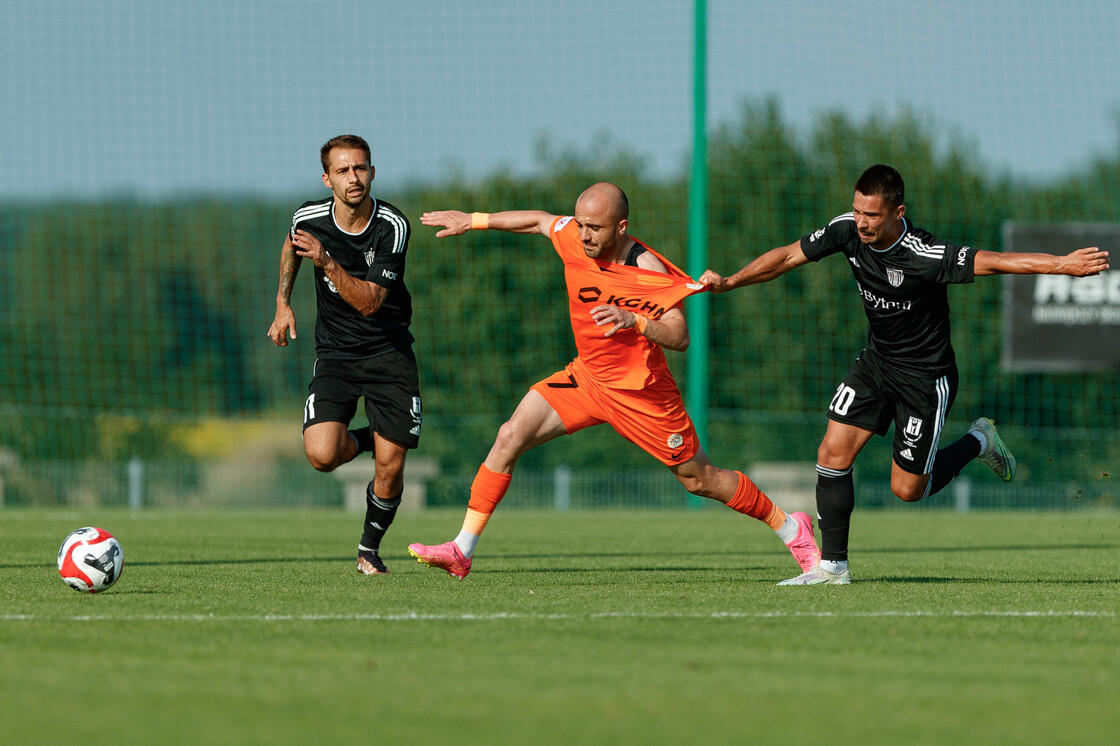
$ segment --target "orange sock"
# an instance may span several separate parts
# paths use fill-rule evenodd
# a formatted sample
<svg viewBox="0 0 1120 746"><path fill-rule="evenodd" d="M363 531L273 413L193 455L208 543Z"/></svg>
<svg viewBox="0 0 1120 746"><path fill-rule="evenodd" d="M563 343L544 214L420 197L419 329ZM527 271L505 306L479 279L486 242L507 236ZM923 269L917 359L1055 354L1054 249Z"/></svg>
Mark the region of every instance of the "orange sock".
<svg viewBox="0 0 1120 746"><path fill-rule="evenodd" d="M476 536L481 535L490 517L504 496L512 479L512 475L492 471L483 464L479 469L472 483L470 500L462 529Z"/></svg>
<svg viewBox="0 0 1120 746"><path fill-rule="evenodd" d="M735 495L727 503L727 507L762 521L775 531L783 525L786 519L786 513L778 507L744 474L740 472L735 472L740 475L738 485Z"/></svg>

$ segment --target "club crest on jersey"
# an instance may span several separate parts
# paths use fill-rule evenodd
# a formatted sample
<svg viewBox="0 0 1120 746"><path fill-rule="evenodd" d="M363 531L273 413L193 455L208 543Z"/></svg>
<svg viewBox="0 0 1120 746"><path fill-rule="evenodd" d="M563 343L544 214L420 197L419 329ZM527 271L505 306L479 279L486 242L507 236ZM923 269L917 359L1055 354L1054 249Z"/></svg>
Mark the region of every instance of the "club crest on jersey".
<svg viewBox="0 0 1120 746"><path fill-rule="evenodd" d="M902 270L893 268L887 268L886 270L888 282L894 287L899 287L902 283L904 279L904 273Z"/></svg>
<svg viewBox="0 0 1120 746"><path fill-rule="evenodd" d="M372 266L376 258L376 253L372 246L364 254L364 258L367 266Z"/></svg>
<svg viewBox="0 0 1120 746"><path fill-rule="evenodd" d="M914 417L910 417L905 430L905 434L907 438L916 440L920 438L922 429L923 421L922 419Z"/></svg>
<svg viewBox="0 0 1120 746"><path fill-rule="evenodd" d="M683 436L679 433L674 433L667 439L667 444L669 448L676 448L680 447L683 443Z"/></svg>
<svg viewBox="0 0 1120 746"><path fill-rule="evenodd" d="M409 412L415 425L408 431L413 435L419 436L421 432L422 422L422 403L420 397L412 397L412 405Z"/></svg>

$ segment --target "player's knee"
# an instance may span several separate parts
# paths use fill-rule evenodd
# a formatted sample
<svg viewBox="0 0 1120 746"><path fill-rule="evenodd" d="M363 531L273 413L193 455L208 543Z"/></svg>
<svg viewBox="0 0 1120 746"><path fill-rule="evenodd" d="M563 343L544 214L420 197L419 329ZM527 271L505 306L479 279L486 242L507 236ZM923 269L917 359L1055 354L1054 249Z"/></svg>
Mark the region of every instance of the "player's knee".
<svg viewBox="0 0 1120 746"><path fill-rule="evenodd" d="M707 470L702 470L694 474L683 473L679 471L676 474L678 480L685 489L690 493L697 496L709 498L714 498L719 490L719 486L714 474Z"/></svg>
<svg viewBox="0 0 1120 746"><path fill-rule="evenodd" d="M316 470L320 472L332 472L337 466L336 462L320 460L309 455L308 460L311 466Z"/></svg>
<svg viewBox="0 0 1120 746"><path fill-rule="evenodd" d="M511 419L502 425L499 429L490 453L500 455L506 459L518 457L523 447L524 440L520 435L517 427Z"/></svg>
<svg viewBox="0 0 1120 746"><path fill-rule="evenodd" d="M330 472L337 468L341 463L336 454L334 454L324 449L306 448L305 453L308 461L313 468L321 472Z"/></svg>
<svg viewBox="0 0 1120 746"><path fill-rule="evenodd" d="M689 477L677 476L683 487L691 494L704 497L710 497L711 495L706 493L704 480L698 477Z"/></svg>
<svg viewBox="0 0 1120 746"><path fill-rule="evenodd" d="M914 483L909 480L905 482L897 481L892 480L892 492L900 499L907 502L917 502L923 499L926 493L924 482Z"/></svg>

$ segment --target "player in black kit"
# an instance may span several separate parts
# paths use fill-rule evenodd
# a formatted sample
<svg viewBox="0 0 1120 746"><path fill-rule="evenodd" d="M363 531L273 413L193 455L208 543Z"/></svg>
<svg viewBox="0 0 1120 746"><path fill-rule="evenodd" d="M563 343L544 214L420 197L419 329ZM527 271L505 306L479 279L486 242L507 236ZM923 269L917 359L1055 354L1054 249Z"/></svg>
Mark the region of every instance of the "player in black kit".
<svg viewBox="0 0 1120 746"><path fill-rule="evenodd" d="M364 452L373 451L375 474L367 489L367 511L358 551L357 570L368 575L389 573L379 554L380 542L395 517L403 490L403 471L407 450L418 446L422 416L416 361L412 352L411 297L405 283L405 259L411 227L402 212L388 203L371 197L370 189L374 174L369 146L363 138L344 134L327 142L320 150L324 185L333 192L329 198L304 203L295 213L281 253L281 265L275 317L268 334L276 346L285 347L296 336L295 316L289 301L302 258L313 262L317 308L315 343L317 358L304 410L303 436L306 456L316 470L329 472ZM346 430L363 396L369 427Z"/></svg>
<svg viewBox="0 0 1120 746"><path fill-rule="evenodd" d="M903 178L894 168L878 164L864 171L855 186L852 210L795 243L765 253L728 278L708 270L699 279L717 293L772 280L795 268L840 252L849 261L869 324L867 343L829 404L827 431L818 449L816 501L822 536L820 565L779 585L850 584L847 553L850 521L854 507L853 466L858 454L874 434L884 435L895 424L891 489L903 501L916 502L945 488L969 461L978 457L1006 482L1014 477L1015 461L990 420L978 417L963 437L939 449L945 418L957 392L958 376L951 340L947 284L972 282L974 277L1001 274L1057 274L1090 277L1108 269L1108 253L1094 248L1079 249L1065 256L984 251L945 242L912 225L905 215Z"/></svg>

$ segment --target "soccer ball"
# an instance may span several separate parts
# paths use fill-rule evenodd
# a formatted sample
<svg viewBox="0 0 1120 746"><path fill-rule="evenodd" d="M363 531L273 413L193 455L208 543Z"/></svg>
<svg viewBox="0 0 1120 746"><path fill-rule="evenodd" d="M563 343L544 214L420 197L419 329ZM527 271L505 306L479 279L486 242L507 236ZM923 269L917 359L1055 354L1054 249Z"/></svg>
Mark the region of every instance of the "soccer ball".
<svg viewBox="0 0 1120 746"><path fill-rule="evenodd" d="M123 550L118 540L105 530L95 527L85 527L75 531L66 537L59 550L57 563L59 572L64 582L76 590L91 593L95 593L110 589L119 578L123 567Z"/></svg>

